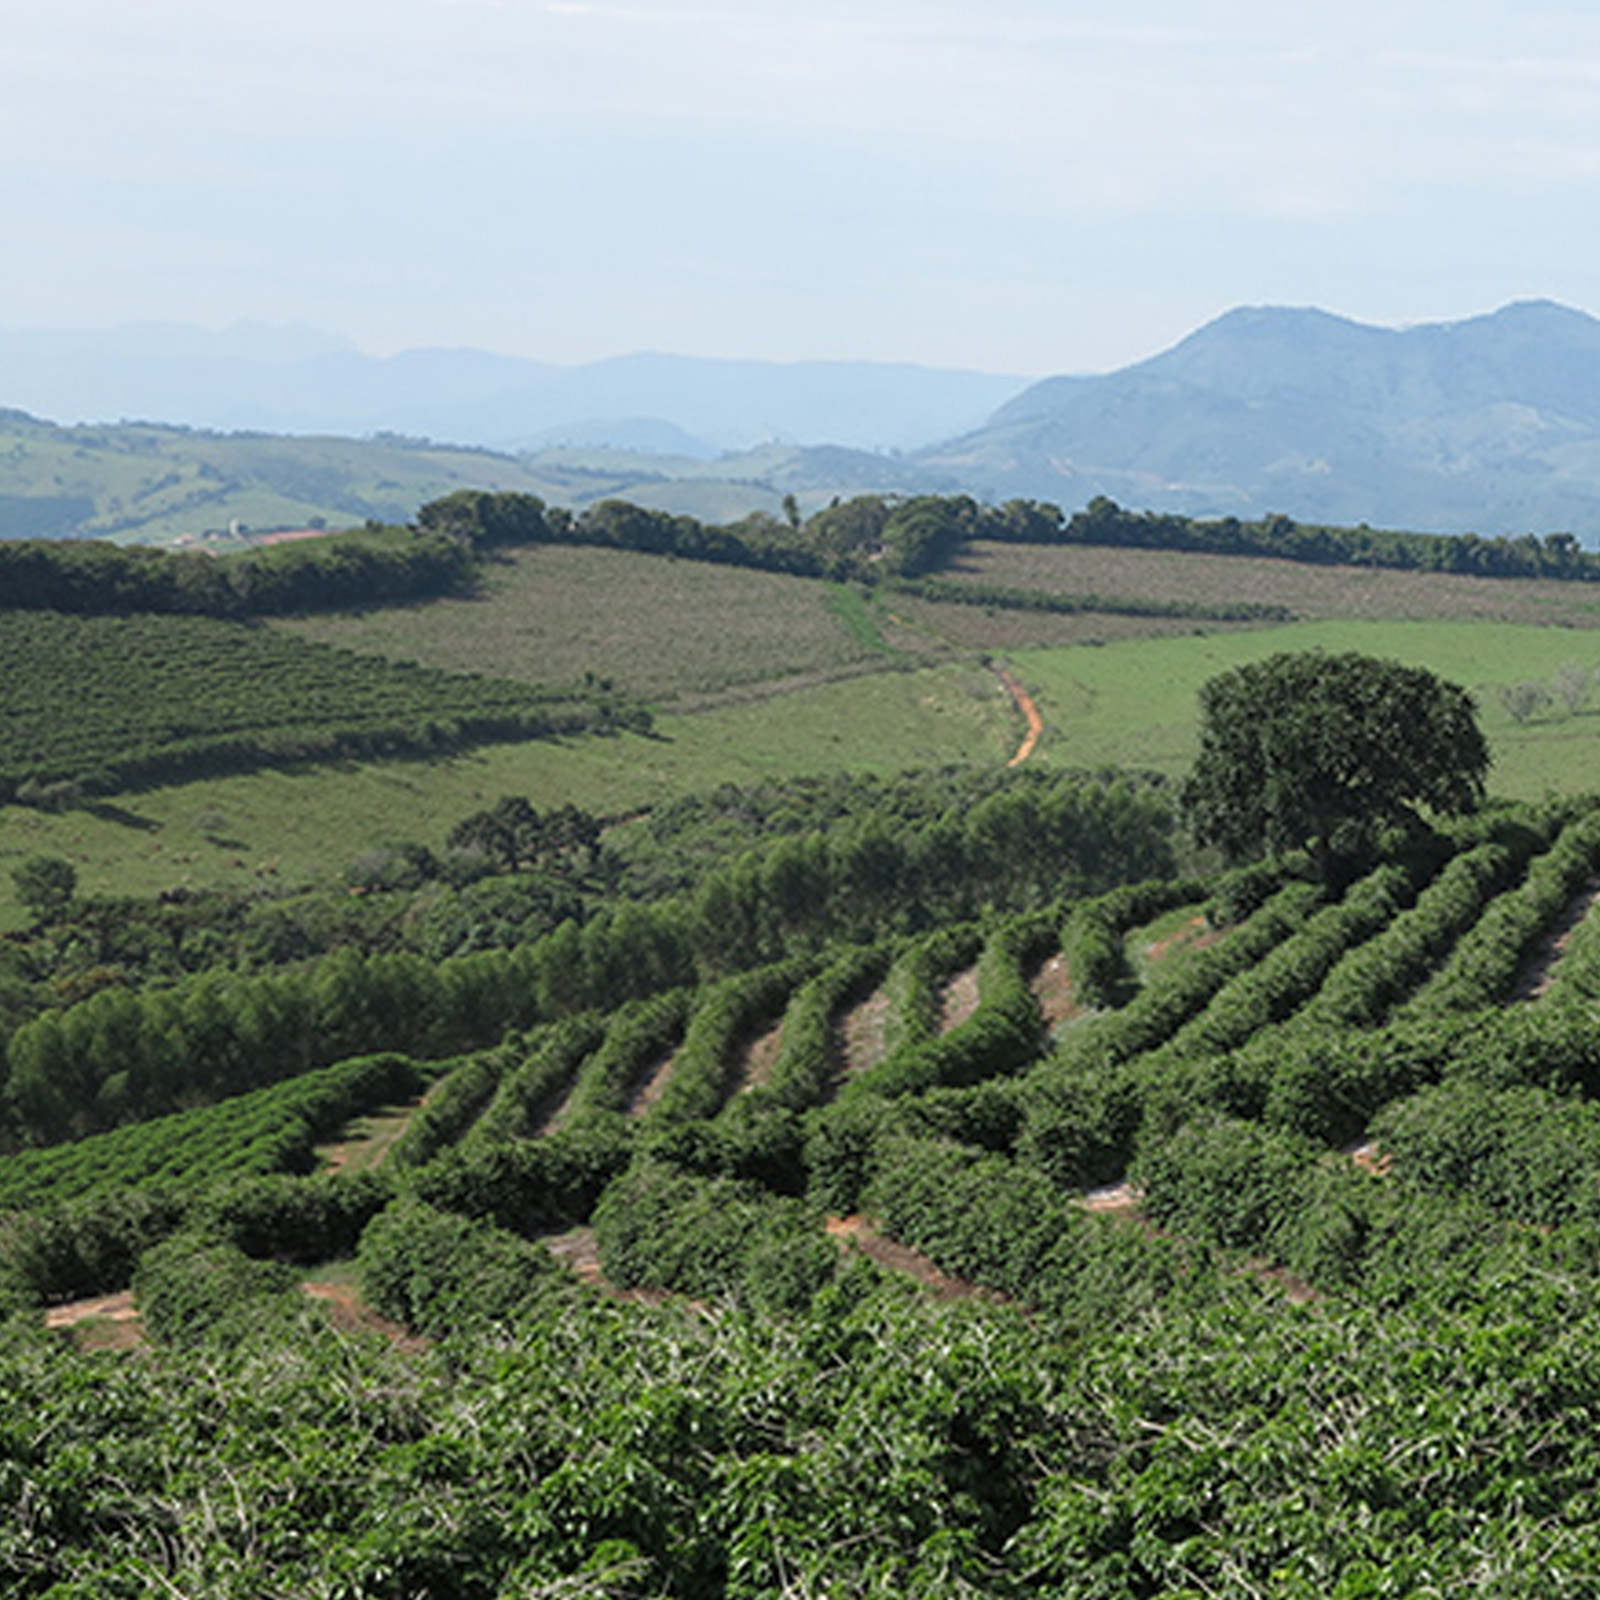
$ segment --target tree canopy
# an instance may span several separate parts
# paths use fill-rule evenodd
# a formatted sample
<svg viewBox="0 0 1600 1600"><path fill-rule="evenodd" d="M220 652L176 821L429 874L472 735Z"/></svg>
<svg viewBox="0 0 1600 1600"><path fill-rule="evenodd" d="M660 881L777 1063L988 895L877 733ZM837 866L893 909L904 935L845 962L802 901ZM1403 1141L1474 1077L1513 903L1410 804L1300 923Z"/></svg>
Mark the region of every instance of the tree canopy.
<svg viewBox="0 0 1600 1600"><path fill-rule="evenodd" d="M1201 750L1182 790L1182 802L1196 837L1235 858L1299 848L1309 848L1325 873L1333 853L1359 853L1380 829L1411 817L1419 805L1445 814L1471 810L1481 801L1490 756L1477 722L1475 701L1467 691L1423 670L1362 654L1282 653L1213 677L1201 689Z"/></svg>

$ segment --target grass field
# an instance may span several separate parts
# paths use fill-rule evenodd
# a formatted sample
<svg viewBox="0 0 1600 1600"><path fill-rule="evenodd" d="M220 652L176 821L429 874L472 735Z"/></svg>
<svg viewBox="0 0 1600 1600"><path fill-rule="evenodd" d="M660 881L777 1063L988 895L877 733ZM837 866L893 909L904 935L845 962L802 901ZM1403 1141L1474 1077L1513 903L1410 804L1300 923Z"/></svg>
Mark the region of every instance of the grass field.
<svg viewBox="0 0 1600 1600"><path fill-rule="evenodd" d="M1502 707L1498 691L1507 684L1528 680L1548 681L1566 663L1600 667L1600 636L1563 629L1487 622L1383 622L1333 621L1241 632L1117 643L1094 649L1020 651L1012 663L1033 692L1047 723L1040 757L1069 766L1123 764L1178 775L1194 757L1197 690L1204 681L1217 673L1281 650L1355 650L1427 668L1472 690L1479 698L1480 719L1496 760L1489 783L1493 792L1518 798L1600 789L1600 697L1578 716L1552 710L1519 726Z"/></svg>
<svg viewBox="0 0 1600 1600"><path fill-rule="evenodd" d="M541 808L569 801L611 816L723 782L838 769L886 771L956 761L1005 762L1022 738L1022 719L978 655L1002 653L1037 699L1047 726L1035 760L1068 767L1126 765L1179 775L1193 758L1197 687L1216 672L1282 649L1360 650L1425 666L1476 691L1496 761L1490 787L1508 797L1600 790L1600 690L1579 716L1555 709L1517 725L1499 701L1504 684L1550 680L1565 664L1600 667L1599 596L1586 587L1298 567L1287 563L1149 553L984 546L969 564L982 581L1149 598L1264 599L1309 612L1344 607L1367 616L1242 630L1106 617L1059 617L889 599L806 580L603 550L533 549L499 570L486 598L292 624L297 633L376 653L548 683L593 671L667 705L654 738L623 736L493 747L439 761L351 762L264 772L144 791L87 813L0 809L0 929L19 924L8 868L30 853L64 854L77 864L84 893L148 895L179 886L283 887L335 874L376 841L414 839L437 847L457 820L506 794L526 794Z"/></svg>
<svg viewBox="0 0 1600 1600"><path fill-rule="evenodd" d="M569 801L610 815L718 784L804 771L851 770L886 772L966 760L1003 764L1023 736L1023 720L993 675L971 662L892 672L803 688L778 698L752 698L697 713L660 718L655 737L626 735L489 747L439 762L340 763L263 772L155 789L121 798L115 805L54 815L14 806L0 809L0 928L17 926L21 915L11 896L10 866L34 853L62 854L76 863L83 893L151 895L179 885L284 886L336 873L376 841L412 839L438 847L454 822L506 794L527 794L540 808Z"/></svg>

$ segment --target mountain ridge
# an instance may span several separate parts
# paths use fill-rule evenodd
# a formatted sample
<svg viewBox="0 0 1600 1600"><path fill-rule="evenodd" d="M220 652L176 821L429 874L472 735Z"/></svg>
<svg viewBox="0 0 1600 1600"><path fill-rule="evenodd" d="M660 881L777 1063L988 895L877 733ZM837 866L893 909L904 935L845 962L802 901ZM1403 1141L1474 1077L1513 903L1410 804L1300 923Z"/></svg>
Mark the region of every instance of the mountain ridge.
<svg viewBox="0 0 1600 1600"><path fill-rule="evenodd" d="M1600 538L1600 321L1552 301L1528 299L1478 317L1393 329L1364 324L1312 307L1235 307L1156 356L1100 377L1048 377L1002 405L984 428L917 455L921 465L960 477L979 494L1081 500L1103 493L1147 508L1203 515L1288 513L1306 520L1373 523L1439 532L1521 533L1557 530Z"/></svg>

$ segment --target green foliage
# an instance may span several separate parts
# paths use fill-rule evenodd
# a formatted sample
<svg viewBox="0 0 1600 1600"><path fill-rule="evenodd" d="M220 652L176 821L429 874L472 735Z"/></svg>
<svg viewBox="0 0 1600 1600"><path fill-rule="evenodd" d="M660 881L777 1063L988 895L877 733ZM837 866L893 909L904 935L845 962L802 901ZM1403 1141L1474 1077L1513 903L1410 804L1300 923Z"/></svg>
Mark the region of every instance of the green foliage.
<svg viewBox="0 0 1600 1600"><path fill-rule="evenodd" d="M393 1053L344 1060L268 1088L53 1147L17 1152L0 1159L0 1210L91 1200L102 1193L149 1187L188 1193L219 1179L311 1170L314 1144L335 1134L351 1117L420 1093L421 1079L411 1059Z"/></svg>
<svg viewBox="0 0 1600 1600"><path fill-rule="evenodd" d="M594 1119L536 1141L492 1144L452 1149L415 1173L408 1185L416 1197L435 1207L473 1219L491 1221L510 1232L531 1236L587 1221L606 1185L627 1166L632 1151L627 1125L614 1119Z"/></svg>
<svg viewBox="0 0 1600 1600"><path fill-rule="evenodd" d="M729 1298L757 1310L777 1314L801 1311L835 1274L838 1250L821 1232L818 1217L798 1201L776 1198L746 1183L682 1173L658 1161L639 1162L603 1195L593 1218L602 1259L609 1279L620 1286L666 1288L706 1300Z"/></svg>
<svg viewBox="0 0 1600 1600"><path fill-rule="evenodd" d="M1201 690L1201 743L1198 757L1181 796L1197 838L1236 857L1310 847L1326 871L1331 852L1363 854L1379 831L1409 818L1417 805L1448 813L1470 810L1482 799L1489 758L1470 694L1424 670L1355 654L1329 656L1283 653L1212 678Z"/></svg>
<svg viewBox="0 0 1600 1600"><path fill-rule="evenodd" d="M535 1314L559 1276L547 1251L488 1222L437 1209L418 1200L405 1197L374 1217L360 1238L358 1259L363 1297L374 1309L420 1332L440 1336L485 1325L510 1324Z"/></svg>
<svg viewBox="0 0 1600 1600"><path fill-rule="evenodd" d="M897 1047L880 1062L850 1080L844 1092L851 1097L872 1094L894 1097L925 1092L935 1087L969 1085L991 1077L1019 1071L1039 1054L1045 1038L1038 1004L1025 977L1030 944L1041 936L1039 926L1016 921L997 928L984 942L977 969L979 1002L973 1014L945 1033Z"/></svg>
<svg viewBox="0 0 1600 1600"><path fill-rule="evenodd" d="M1268 557L1306 563L1454 573L1491 577L1530 577L1583 581L1600 579L1600 563L1568 533L1552 533L1544 539L1425 534L1379 529L1302 525L1278 513L1253 522L1230 517L1207 521L1167 512L1130 512L1101 495L1064 523L1055 508L1015 503L985 523L984 536L1039 543L1069 543Z"/></svg>
<svg viewBox="0 0 1600 1600"><path fill-rule="evenodd" d="M62 911L70 904L77 887L77 873L71 862L57 856L32 856L11 871L18 899L39 918L46 919Z"/></svg>
<svg viewBox="0 0 1600 1600"><path fill-rule="evenodd" d="M245 1329L258 1334L264 1316L285 1316L298 1299L294 1272L281 1264L253 1260L236 1247L198 1235L178 1234L143 1252L132 1284L144 1323L152 1336L168 1344L193 1347L215 1341L236 1340Z"/></svg>
<svg viewBox="0 0 1600 1600"><path fill-rule="evenodd" d="M767 1083L748 1091L759 1104L771 1103L798 1111L822 1103L834 1089L840 1066L836 1027L840 1011L866 994L882 980L890 958L889 948L883 945L848 950L795 991L784 1013L778 1057Z"/></svg>

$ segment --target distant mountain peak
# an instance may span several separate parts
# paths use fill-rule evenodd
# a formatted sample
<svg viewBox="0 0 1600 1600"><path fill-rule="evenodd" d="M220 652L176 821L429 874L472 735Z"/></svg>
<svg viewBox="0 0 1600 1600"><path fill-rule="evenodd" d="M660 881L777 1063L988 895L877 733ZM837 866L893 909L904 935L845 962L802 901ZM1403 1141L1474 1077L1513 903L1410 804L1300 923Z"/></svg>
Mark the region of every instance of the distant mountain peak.
<svg viewBox="0 0 1600 1600"><path fill-rule="evenodd" d="M1204 515L1285 512L1303 520L1374 524L1443 532L1509 533L1569 531L1600 540L1600 320L1549 299L1530 299L1458 321L1393 328L1370 325L1312 307L1242 306L1222 314L1162 353L1099 378L1047 378L998 410L986 428L922 459L931 469L959 464L974 492L1081 502L1101 492L1132 506Z"/></svg>

